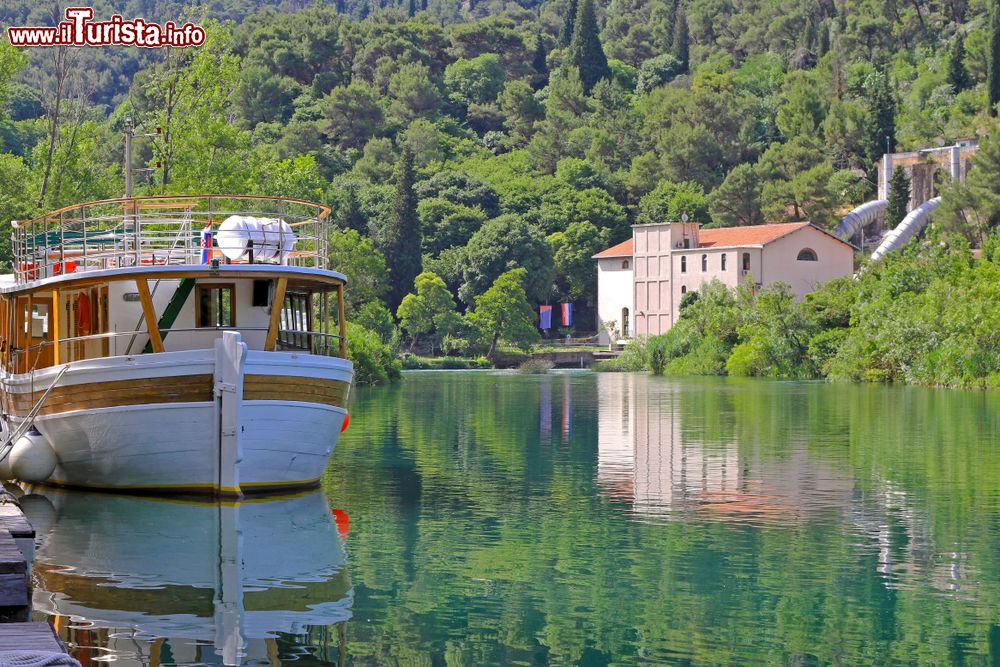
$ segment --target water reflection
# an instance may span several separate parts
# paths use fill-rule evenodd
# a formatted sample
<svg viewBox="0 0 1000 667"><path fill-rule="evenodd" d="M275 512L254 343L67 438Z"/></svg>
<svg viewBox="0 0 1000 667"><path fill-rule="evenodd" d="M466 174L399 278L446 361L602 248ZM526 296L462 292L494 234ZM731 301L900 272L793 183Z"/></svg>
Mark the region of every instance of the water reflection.
<svg viewBox="0 0 1000 667"><path fill-rule="evenodd" d="M353 596L343 544L324 496L319 491L279 500L222 504L190 503L131 497L47 491L41 496L26 497L24 507L39 536L34 571L34 609L51 616L62 637L75 647L73 654L83 662L110 657L123 664L274 664L311 655L336 663L344 661L343 623L350 618Z"/></svg>
<svg viewBox="0 0 1000 667"><path fill-rule="evenodd" d="M780 443L785 453L781 458L761 458L760 453L741 449L735 436L721 437L706 432L703 416L693 409L705 396L688 385L634 374L602 374L597 376L599 405L597 482L604 495L628 502L633 516L645 518L679 518L695 511L705 518L728 522L783 523L802 520L817 512L848 510L857 498L855 481L849 471L810 456L793 433L787 433L792 442ZM725 394L726 386L713 385L709 391Z"/></svg>

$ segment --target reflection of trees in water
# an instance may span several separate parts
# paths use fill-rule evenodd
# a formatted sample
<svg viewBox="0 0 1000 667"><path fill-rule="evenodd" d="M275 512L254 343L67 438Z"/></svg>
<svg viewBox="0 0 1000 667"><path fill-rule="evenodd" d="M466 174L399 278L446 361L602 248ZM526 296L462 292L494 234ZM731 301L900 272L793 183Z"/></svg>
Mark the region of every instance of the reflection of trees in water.
<svg viewBox="0 0 1000 667"><path fill-rule="evenodd" d="M827 384L668 380L629 375L519 376L434 374L409 376L398 388L358 393L351 430L336 457L327 492L353 514L349 543L357 618L347 625L349 653L359 662L445 659L450 664L492 664L517 661L587 662L690 659L718 663L837 661L852 664L895 659L946 663L963 653L997 656L1000 456L1000 398L991 395ZM571 431L563 444L564 391L569 392ZM400 485L420 485L408 497ZM632 445L645 437L646 453ZM647 446L652 434L661 447Z"/></svg>

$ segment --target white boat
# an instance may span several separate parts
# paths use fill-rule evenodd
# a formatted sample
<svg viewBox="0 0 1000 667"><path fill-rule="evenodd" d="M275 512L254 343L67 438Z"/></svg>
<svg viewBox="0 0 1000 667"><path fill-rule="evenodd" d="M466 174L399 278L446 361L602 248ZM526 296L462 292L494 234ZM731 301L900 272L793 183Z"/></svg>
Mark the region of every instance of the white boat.
<svg viewBox="0 0 1000 667"><path fill-rule="evenodd" d="M195 196L129 197L71 206L28 221L14 221L14 272L0 287L0 379L4 435L15 444L0 468L0 477L51 485L152 492L189 492L228 496L316 485L348 420L347 401L354 370L346 355L344 312L345 276L327 269L328 208L305 201L265 197L201 195Z"/></svg>
<svg viewBox="0 0 1000 667"><path fill-rule="evenodd" d="M33 609L46 614L79 659L107 660L109 650L117 664L154 665L162 663L282 664L274 660L280 644L309 645L338 654L345 650L342 625L352 616L353 591L347 568L343 542L325 497L318 490L276 500L206 503L54 490L22 498L26 516L36 529L38 547L32 564Z"/></svg>

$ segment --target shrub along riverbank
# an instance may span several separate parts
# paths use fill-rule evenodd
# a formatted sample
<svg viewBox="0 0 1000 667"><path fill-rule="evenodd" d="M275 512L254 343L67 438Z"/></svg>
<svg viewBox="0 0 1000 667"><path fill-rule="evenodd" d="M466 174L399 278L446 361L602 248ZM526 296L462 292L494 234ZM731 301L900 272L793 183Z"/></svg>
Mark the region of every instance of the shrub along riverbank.
<svg viewBox="0 0 1000 667"><path fill-rule="evenodd" d="M982 259L974 258L964 240L931 234L923 243L910 245L906 251L865 267L858 279L844 278L827 283L800 302L793 299L786 286L776 283L754 294L747 288L730 290L718 282L706 285L682 304L680 320L667 334L631 343L617 360L598 364L598 370L643 370L674 375L724 375L784 378L828 378L837 380L891 382L953 387L1000 388L1000 235L995 234L985 245Z"/></svg>

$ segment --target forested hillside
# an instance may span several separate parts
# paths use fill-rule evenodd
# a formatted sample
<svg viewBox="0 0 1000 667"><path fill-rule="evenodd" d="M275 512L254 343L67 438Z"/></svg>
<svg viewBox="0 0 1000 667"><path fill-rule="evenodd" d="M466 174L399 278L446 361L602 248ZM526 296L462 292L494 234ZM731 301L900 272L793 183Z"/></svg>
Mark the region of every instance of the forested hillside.
<svg viewBox="0 0 1000 667"><path fill-rule="evenodd" d="M754 0L549 0L534 2L423 0L262 3L258 0L223 0L201 4L106 0L95 5L99 20L114 12L158 21L188 19L205 24L209 37L200 49L145 51L121 48L0 50L0 219L20 218L76 201L121 195L121 131L129 115L142 131L162 127L162 137L141 144L142 159L155 168L141 192L234 192L294 196L331 203L340 231L334 240L335 262L354 279L351 311L373 328L385 328L422 270L435 273L463 311L511 268L526 268L525 295L530 302L573 300L583 329L593 329L595 288L593 253L630 235L630 224L679 218L682 213L710 226L803 220L829 227L846 208L873 197L875 161L885 152L987 135L992 127L990 86L995 14L986 0ZM952 193L942 225L980 245L997 218L1000 196L985 178L978 192ZM54 25L59 7L20 2L0 11L4 24ZM407 332L455 342L465 335L431 319ZM1000 100L1000 60L994 92Z"/></svg>

